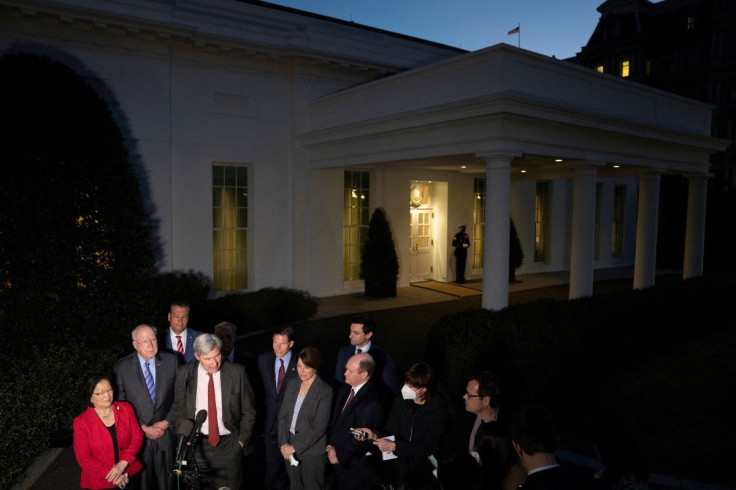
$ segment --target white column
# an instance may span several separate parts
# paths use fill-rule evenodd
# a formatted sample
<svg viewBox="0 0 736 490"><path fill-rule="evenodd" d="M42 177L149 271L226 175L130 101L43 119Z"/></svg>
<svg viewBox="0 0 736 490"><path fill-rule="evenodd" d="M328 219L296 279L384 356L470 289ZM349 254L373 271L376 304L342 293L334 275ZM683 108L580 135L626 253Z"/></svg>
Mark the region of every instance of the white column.
<svg viewBox="0 0 736 490"><path fill-rule="evenodd" d="M648 171L639 176L639 191L634 276L633 289L641 289L653 286L655 282L656 272L656 256L658 221L658 214L661 176L659 171Z"/></svg>
<svg viewBox="0 0 736 490"><path fill-rule="evenodd" d="M571 249L569 298L573 299L585 296L592 296L594 279L593 270L595 235L595 222L597 165L589 163L576 165L573 188L572 236Z"/></svg>
<svg viewBox="0 0 736 490"><path fill-rule="evenodd" d="M491 310L499 310L508 306L508 277L510 221L510 200L511 160L518 155L502 154L482 155L486 163L486 187L483 284L482 307Z"/></svg>
<svg viewBox="0 0 736 490"><path fill-rule="evenodd" d="M704 174L692 174L686 176L689 182L688 189L687 215L683 272L683 279L702 276L703 272L704 254L707 186L708 176Z"/></svg>

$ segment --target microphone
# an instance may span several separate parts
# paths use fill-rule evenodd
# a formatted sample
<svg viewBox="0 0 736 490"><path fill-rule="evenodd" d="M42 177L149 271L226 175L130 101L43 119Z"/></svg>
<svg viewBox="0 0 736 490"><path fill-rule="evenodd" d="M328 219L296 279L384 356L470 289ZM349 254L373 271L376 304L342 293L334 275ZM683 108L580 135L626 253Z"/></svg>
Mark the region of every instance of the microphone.
<svg viewBox="0 0 736 490"><path fill-rule="evenodd" d="M196 415L194 426L188 438L187 445L190 445L193 441L207 417L207 410L201 409Z"/></svg>
<svg viewBox="0 0 736 490"><path fill-rule="evenodd" d="M189 434L193 428L195 422L190 419L186 419L181 422L178 433L179 437L176 455L176 462L180 459L184 445L187 439Z"/></svg>

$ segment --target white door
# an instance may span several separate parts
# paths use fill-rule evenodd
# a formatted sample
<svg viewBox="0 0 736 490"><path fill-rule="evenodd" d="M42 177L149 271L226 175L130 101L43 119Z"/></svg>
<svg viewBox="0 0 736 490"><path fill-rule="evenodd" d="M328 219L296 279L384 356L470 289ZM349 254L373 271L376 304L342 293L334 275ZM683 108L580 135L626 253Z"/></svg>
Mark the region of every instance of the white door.
<svg viewBox="0 0 736 490"><path fill-rule="evenodd" d="M431 279L433 270L432 264L433 250L432 224L433 214L432 210L422 209L420 210L411 210L411 231L410 244L411 248L410 253L411 258L410 263L410 282L416 282Z"/></svg>

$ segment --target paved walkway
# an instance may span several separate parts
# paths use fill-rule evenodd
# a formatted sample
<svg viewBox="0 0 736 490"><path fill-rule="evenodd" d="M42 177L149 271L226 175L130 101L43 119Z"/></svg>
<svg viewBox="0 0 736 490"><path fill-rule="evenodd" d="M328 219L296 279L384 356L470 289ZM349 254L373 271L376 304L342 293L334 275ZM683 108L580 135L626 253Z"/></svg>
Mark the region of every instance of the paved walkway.
<svg viewBox="0 0 736 490"><path fill-rule="evenodd" d="M320 348L325 355L325 366L334 365L334 359L330 359L328 353L347 342L346 328L325 327L327 319L351 315L363 312L371 312L379 325L391 325L390 335L402 335L400 327L409 314L413 322L433 324L433 318L458 311L480 307L481 295L461 298L429 289L409 286L398 288L397 297L380 299L366 298L362 292L332 297L317 298L318 311L314 318L304 324L303 332L297 332L297 340L302 334L307 344L318 335ZM38 459L23 483L15 486L12 490L47 490L78 487L79 470L71 448L54 448ZM568 273L521 274L510 287L509 303L516 304L546 297L567 300ZM653 475L650 489L727 490L726 488L660 475ZM595 271L595 281L601 281L632 278L633 268L616 268ZM257 333L241 337L238 342L246 342L256 351L268 348L270 341L267 335ZM588 468L595 468L598 461L567 452L561 455L563 459ZM466 283L464 287L482 290L482 282L478 280ZM417 345L416 338L408 339L406 346L423 350L423 342Z"/></svg>

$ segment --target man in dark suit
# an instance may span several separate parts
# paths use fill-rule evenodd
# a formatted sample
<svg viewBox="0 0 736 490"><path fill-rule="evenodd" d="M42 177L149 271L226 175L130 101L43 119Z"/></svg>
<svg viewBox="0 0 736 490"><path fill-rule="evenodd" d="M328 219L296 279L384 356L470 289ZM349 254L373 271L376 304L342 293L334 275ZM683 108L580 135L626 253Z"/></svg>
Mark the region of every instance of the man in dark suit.
<svg viewBox="0 0 736 490"><path fill-rule="evenodd" d="M168 319L170 327L159 332L158 342L161 349L169 351L179 355L180 359L180 363L190 362L195 358L193 344L196 337L202 333L188 327L190 308L189 304L182 302L173 302L170 306L170 310L168 314Z"/></svg>
<svg viewBox="0 0 736 490"><path fill-rule="evenodd" d="M221 341L214 334L200 334L193 344L195 360L177 369L175 393L175 420L178 433L183 433L182 424L186 419L194 420L201 410L207 410L207 417L201 427L202 439L196 448L195 455L198 466L214 482L214 488L228 487L232 489L239 488L242 475L242 462L243 448L250 442L255 418L255 410L253 404L253 392L243 367L233 363L222 363L220 353Z"/></svg>
<svg viewBox="0 0 736 490"><path fill-rule="evenodd" d="M374 457L375 447L370 440L358 440L351 431L352 428L368 427L381 427L383 422L383 411L380 401L380 394L371 379L375 371L375 364L370 354L362 353L351 357L346 363L345 384L338 393L335 399L335 405L328 430L326 450L329 462L334 466L338 489L343 490L368 490L380 481L376 474Z"/></svg>
<svg viewBox="0 0 736 490"><path fill-rule="evenodd" d="M557 439L551 414L544 407L528 406L522 408L516 415L509 428L512 443L528 476L525 482L520 488L524 490L568 490L572 489L587 490L600 490L605 487L600 482L590 477L585 477L570 469L559 465L554 455L557 449Z"/></svg>
<svg viewBox="0 0 736 490"><path fill-rule="evenodd" d="M174 393L174 385L178 361L175 355L168 352L158 352L158 348L155 329L149 325L141 324L132 331L133 346L136 352L118 360L114 367L117 400L130 402L134 408L140 425L145 437L140 458L144 464L141 480L143 490L166 490L173 487L169 473L175 464L175 438L173 429L174 419L173 409Z"/></svg>
<svg viewBox="0 0 736 490"><path fill-rule="evenodd" d="M349 338L350 345L342 347L338 352L335 373L335 379L337 383L338 389L345 383L345 370L347 361L351 356L361 353L370 353L375 363L375 372L373 377L381 396L381 401L384 411L388 411L394 399L403 385L399 377L395 363L388 353L373 342L373 337L375 329L375 322L370 316L356 316L351 319Z"/></svg>
<svg viewBox="0 0 736 490"><path fill-rule="evenodd" d="M287 383L297 376L296 370L297 358L292 352L294 331L291 327L284 327L274 330L272 337L272 350L260 354L258 360L258 367L263 388L265 407L265 415L263 431L265 451L266 475L269 490L285 490L289 488L289 481L284 459L278 443L278 431L277 422Z"/></svg>

